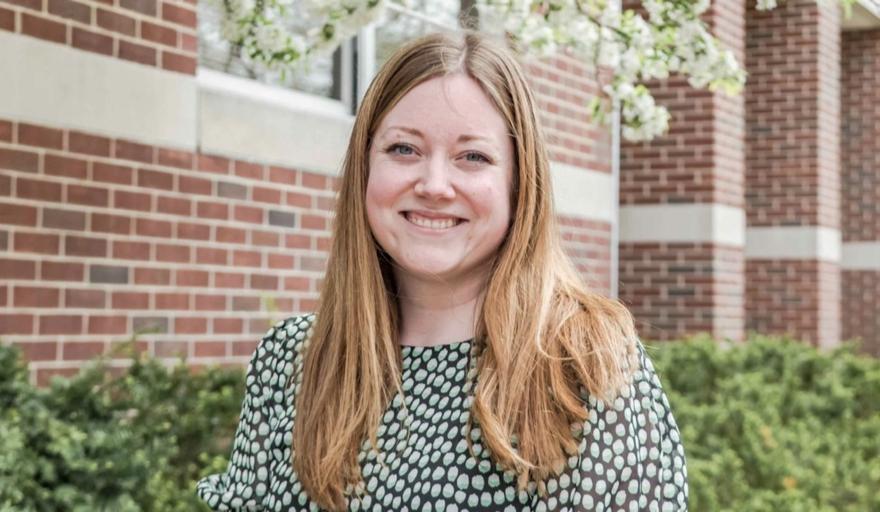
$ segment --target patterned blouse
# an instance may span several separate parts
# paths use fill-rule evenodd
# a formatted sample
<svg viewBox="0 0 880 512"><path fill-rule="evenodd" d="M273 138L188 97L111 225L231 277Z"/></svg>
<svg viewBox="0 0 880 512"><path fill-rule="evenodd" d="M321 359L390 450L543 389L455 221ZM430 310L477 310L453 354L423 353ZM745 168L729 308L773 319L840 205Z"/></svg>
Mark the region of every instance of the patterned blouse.
<svg viewBox="0 0 880 512"><path fill-rule="evenodd" d="M476 371L470 357L471 340L430 347L402 346L402 386L405 397L396 396L386 411L378 431L378 447L384 456L384 466L365 440L359 458L366 492L348 496L349 511L687 511L688 488L684 453L678 429L652 364L639 343L641 366L628 389L608 407L591 397L588 401L589 416L582 428L579 454L569 458L564 472L546 481L546 493L540 494L533 483L525 490L517 491L515 475L494 464L482 443L478 425L467 434L466 425L472 398L469 394ZM291 465L292 427L296 415L294 405L301 378L303 340L309 335L313 314L280 321L264 335L253 356L246 377L246 393L227 471L199 480L197 494L214 511L316 511L320 508L309 500ZM469 453L465 435L471 435L474 454ZM411 413L404 415L403 402Z"/></svg>

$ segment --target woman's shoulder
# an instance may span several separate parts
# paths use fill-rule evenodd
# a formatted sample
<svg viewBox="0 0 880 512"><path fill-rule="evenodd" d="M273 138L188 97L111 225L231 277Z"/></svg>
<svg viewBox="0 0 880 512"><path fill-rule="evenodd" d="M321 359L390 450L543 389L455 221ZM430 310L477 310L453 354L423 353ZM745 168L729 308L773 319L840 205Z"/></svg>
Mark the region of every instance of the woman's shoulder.
<svg viewBox="0 0 880 512"><path fill-rule="evenodd" d="M285 388L290 378L297 378L302 366L302 359L303 349L308 343L314 321L315 314L304 314L289 317L277 322L269 328L259 341L252 355L247 372L247 385L249 389L267 386L277 389Z"/></svg>

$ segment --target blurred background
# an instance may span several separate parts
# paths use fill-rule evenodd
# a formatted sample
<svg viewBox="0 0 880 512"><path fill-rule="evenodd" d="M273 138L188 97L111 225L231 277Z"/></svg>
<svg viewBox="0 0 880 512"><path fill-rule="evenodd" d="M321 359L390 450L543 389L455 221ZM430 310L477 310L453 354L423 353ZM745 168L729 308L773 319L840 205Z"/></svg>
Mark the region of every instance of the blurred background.
<svg viewBox="0 0 880 512"><path fill-rule="evenodd" d="M398 44L435 30L456 30L472 0L414 1L405 8L392 3L383 16L333 51L290 74L255 67L220 36L221 4L191 0L0 0L0 373L0 453L14 454L0 460L0 504L27 511L41 499L52 510L194 510L193 478L223 467L241 399L241 369L269 324L315 308L328 248L337 177L359 100L373 75ZM549 148L557 213L568 253L594 288L624 301L634 313L641 336L653 348L684 436L692 470L692 510L879 510L880 370L874 356L880 355L880 2L859 0L846 17L837 3L791 0L770 11L757 11L752 0L717 1L703 18L749 74L740 96L694 89L679 76L648 85L672 115L669 133L650 142L623 142L614 126L592 122L588 104L600 91L596 70L565 53L522 62L540 105Z"/></svg>

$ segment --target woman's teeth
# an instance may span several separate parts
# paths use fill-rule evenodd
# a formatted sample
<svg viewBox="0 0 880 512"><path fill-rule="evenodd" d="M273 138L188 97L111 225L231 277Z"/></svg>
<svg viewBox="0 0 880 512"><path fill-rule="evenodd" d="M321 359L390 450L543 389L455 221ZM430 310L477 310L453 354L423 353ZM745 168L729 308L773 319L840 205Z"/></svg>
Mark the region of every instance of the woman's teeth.
<svg viewBox="0 0 880 512"><path fill-rule="evenodd" d="M411 212L407 212L404 217L410 222L421 227L440 230L451 228L458 224L461 220L454 218L436 219L432 219L420 216Z"/></svg>

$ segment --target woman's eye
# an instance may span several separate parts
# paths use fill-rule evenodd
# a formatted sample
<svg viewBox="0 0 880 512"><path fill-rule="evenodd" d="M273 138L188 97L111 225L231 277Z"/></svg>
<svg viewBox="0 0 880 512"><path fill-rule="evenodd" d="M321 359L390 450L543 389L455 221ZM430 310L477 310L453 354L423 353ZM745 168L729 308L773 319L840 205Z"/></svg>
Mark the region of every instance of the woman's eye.
<svg viewBox="0 0 880 512"><path fill-rule="evenodd" d="M490 163L489 159L480 153L476 152L468 152L467 155L469 161L476 162L482 161L486 163ZM476 157L476 159L472 159L469 157Z"/></svg>
<svg viewBox="0 0 880 512"><path fill-rule="evenodd" d="M402 155L407 156L412 154L413 148L407 145L401 144L394 144L390 146L385 150L389 153L395 154L394 153ZM406 150L403 152L399 153L395 150L400 149Z"/></svg>

